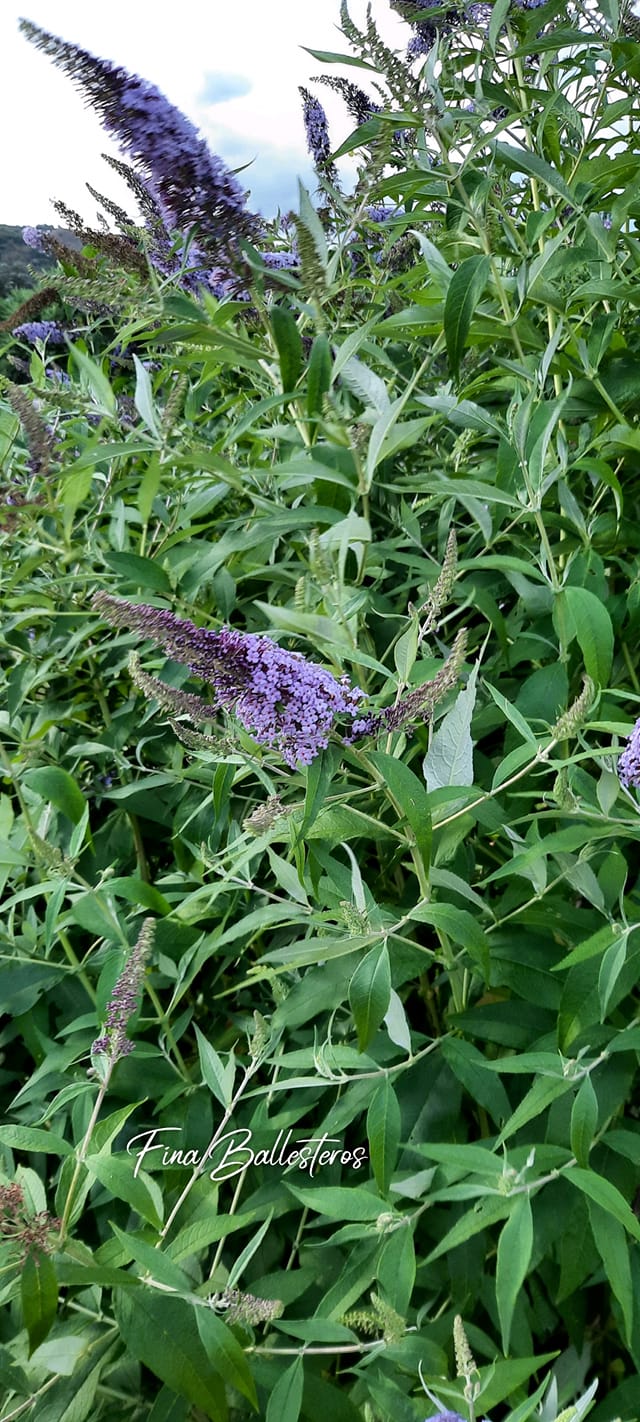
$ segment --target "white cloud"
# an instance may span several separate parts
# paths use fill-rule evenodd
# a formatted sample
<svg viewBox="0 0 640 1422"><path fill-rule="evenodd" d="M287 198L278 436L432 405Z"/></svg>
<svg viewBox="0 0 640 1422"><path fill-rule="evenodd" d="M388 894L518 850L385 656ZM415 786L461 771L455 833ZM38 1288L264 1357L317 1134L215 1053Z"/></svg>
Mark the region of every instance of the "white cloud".
<svg viewBox="0 0 640 1422"><path fill-rule="evenodd" d="M238 97L243 97L251 92L253 82L245 76L220 72L207 72L204 77L203 87L197 98L198 105L206 106L223 103Z"/></svg>

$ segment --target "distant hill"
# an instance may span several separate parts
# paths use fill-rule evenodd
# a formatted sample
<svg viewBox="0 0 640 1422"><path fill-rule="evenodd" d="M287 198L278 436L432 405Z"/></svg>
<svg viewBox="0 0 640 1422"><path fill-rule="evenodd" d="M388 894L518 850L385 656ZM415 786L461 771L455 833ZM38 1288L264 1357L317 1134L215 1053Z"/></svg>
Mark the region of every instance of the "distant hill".
<svg viewBox="0 0 640 1422"><path fill-rule="evenodd" d="M33 288L38 284L41 274L55 269L56 264L53 258L37 251L25 244L22 237L22 227L0 224L0 299L15 289ZM69 246L79 248L82 244L74 234L66 229L46 224L38 224L38 230L52 234Z"/></svg>

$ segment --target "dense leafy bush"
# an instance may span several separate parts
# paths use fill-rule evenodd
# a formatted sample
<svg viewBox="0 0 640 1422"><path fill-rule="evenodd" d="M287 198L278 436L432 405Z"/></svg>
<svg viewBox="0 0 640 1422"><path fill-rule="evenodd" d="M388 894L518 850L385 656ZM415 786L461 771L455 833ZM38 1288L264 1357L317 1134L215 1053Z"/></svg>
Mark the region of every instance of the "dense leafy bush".
<svg viewBox="0 0 640 1422"><path fill-rule="evenodd" d="M634 26L613 5L474 5L469 13L395 1L411 27L408 57L388 52L371 22L360 32L342 6L345 55L316 53L359 127L336 154L317 94L302 94L320 184L315 201L301 188L299 213L268 225L251 215L238 186L152 89L27 25L24 29L85 87L123 144L144 227L107 205L119 231L85 233L83 250L58 253L55 319L22 312L3 341L2 469L3 743L2 839L4 1048L2 1154L4 1414L54 1422L120 1417L419 1422L433 1413L516 1422L640 1417L637 1062L640 910L636 739L617 774L618 753L639 711L638 641L638 136L633 114L640 64ZM347 150L359 156L357 190L345 197L338 167ZM152 112L158 144L135 128Z"/></svg>

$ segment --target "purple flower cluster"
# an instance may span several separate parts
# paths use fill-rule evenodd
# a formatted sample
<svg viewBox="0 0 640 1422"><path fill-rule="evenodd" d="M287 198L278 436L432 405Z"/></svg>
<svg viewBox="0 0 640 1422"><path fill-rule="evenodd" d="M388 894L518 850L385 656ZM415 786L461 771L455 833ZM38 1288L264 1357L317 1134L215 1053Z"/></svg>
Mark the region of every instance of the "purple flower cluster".
<svg viewBox="0 0 640 1422"><path fill-rule="evenodd" d="M319 100L305 88L299 85L299 91L303 100L303 119L308 149L317 167L326 169L329 164L331 149L326 113Z"/></svg>
<svg viewBox="0 0 640 1422"><path fill-rule="evenodd" d="M22 232L22 236L24 243L33 249L39 251L44 251L43 241L44 235L36 228L32 226L26 226Z"/></svg>
<svg viewBox="0 0 640 1422"><path fill-rule="evenodd" d="M137 941L115 985L107 1007L103 1034L92 1043L91 1055L107 1055L112 1064L134 1050L134 1043L126 1036L126 1028L129 1019L137 1009L147 959L152 948L155 924L154 920L150 918L144 921Z"/></svg>
<svg viewBox="0 0 640 1422"><path fill-rule="evenodd" d="M49 33L29 21L21 20L21 31L70 76L98 113L105 128L119 143L123 151L142 166L152 195L166 224L184 231L197 223L201 234L218 244L254 230L255 220L246 209L246 195L235 177L218 156L214 155L191 121L152 84Z"/></svg>
<svg viewBox="0 0 640 1422"><path fill-rule="evenodd" d="M63 345L65 341L65 335L61 328L53 321L27 322L13 328L12 334L17 337L33 344L37 341L43 341L47 340L52 344Z"/></svg>
<svg viewBox="0 0 640 1422"><path fill-rule="evenodd" d="M622 786L627 789L633 786L640 786L640 718L638 718L628 739L626 746L618 760L618 775Z"/></svg>
<svg viewBox="0 0 640 1422"><path fill-rule="evenodd" d="M338 681L325 669L277 645L268 637L225 628L218 632L200 628L165 609L117 600L102 592L93 601L97 610L116 627L128 627L153 640L173 659L185 665L212 688L214 698L212 706L234 711L243 726L260 743L277 749L290 767L309 764L327 744L335 718L340 715L354 716L365 693L351 686L346 677Z"/></svg>

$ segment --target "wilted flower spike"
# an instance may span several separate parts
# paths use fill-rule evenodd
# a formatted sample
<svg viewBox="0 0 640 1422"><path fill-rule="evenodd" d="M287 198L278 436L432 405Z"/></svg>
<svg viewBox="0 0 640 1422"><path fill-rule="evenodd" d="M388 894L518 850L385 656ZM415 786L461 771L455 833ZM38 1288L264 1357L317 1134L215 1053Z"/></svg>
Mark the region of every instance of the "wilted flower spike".
<svg viewBox="0 0 640 1422"><path fill-rule="evenodd" d="M30 1215L22 1187L16 1182L0 1187L0 1237L6 1245L19 1247L22 1264L29 1255L35 1255L36 1265L40 1254L51 1254L53 1243L50 1238L51 1233L60 1229L60 1220L51 1216L46 1210Z"/></svg>
<svg viewBox="0 0 640 1422"><path fill-rule="evenodd" d="M436 706L450 688L456 685L466 653L467 635L466 629L461 629L456 636L449 658L433 679L420 685L406 695L395 705L378 712L373 712L354 720L347 743L369 735L375 735L406 729L419 718L423 721L430 719Z"/></svg>
<svg viewBox="0 0 640 1422"><path fill-rule="evenodd" d="M321 667L306 660L301 654L286 651L269 638L225 628L218 632L203 629L161 608L117 600L102 592L94 598L94 607L116 627L127 627L156 642L173 659L185 665L212 688L214 707L234 711L245 728L258 742L278 749L287 765L309 764L327 744L336 715L355 715L364 694L343 678L339 681Z"/></svg>
<svg viewBox="0 0 640 1422"><path fill-rule="evenodd" d="M197 724L212 720L216 713L216 707L208 704L202 698L162 682L142 669L137 654L132 653L129 659L129 669L134 684L148 696L157 700L163 709L171 711L174 716L184 715Z"/></svg>
<svg viewBox="0 0 640 1422"><path fill-rule="evenodd" d="M622 786L627 789L633 787L640 786L640 718L638 718L628 739L627 744L618 761L618 775Z"/></svg>
<svg viewBox="0 0 640 1422"><path fill-rule="evenodd" d="M126 1034L127 1023L137 1008L147 960L152 950L155 933L155 919L147 918L143 923L136 943L123 969L116 982L108 1004L102 1036L92 1043L92 1055L106 1055L113 1065L122 1057L134 1050L134 1043L129 1040Z"/></svg>
<svg viewBox="0 0 640 1422"><path fill-rule="evenodd" d="M325 84L343 97L349 112L359 126L363 125L370 117L382 112L382 106L375 102L358 86L344 78L336 76L321 75L312 77L313 81Z"/></svg>

